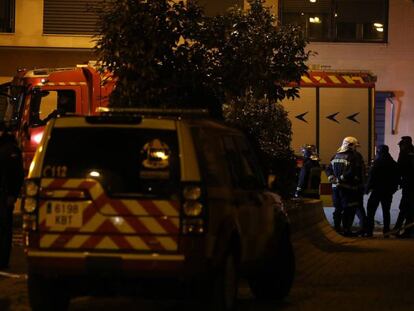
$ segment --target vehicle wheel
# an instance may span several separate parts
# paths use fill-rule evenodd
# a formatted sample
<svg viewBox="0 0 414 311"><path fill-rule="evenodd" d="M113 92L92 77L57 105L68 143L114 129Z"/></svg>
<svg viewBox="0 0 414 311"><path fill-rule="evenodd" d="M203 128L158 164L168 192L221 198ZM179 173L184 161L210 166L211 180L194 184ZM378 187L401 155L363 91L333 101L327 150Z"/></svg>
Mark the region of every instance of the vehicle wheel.
<svg viewBox="0 0 414 311"><path fill-rule="evenodd" d="M28 289L29 299L30 305L33 311L64 311L68 309L70 301L70 297L64 287L55 280L45 278L41 276L35 274L29 273L28 278Z"/></svg>
<svg viewBox="0 0 414 311"><path fill-rule="evenodd" d="M237 297L239 276L238 275L238 269L235 257L232 253L229 253L224 260L223 265L216 273L213 279L213 287L209 290L211 290L211 299L209 304L210 310L219 311L232 311L236 309L237 303Z"/></svg>
<svg viewBox="0 0 414 311"><path fill-rule="evenodd" d="M290 239L290 235L287 230L281 237L277 252L275 252L273 256L265 260L263 265L259 270L256 275L249 278L249 284L252 292L257 299L266 300L274 299L276 300L280 300L286 297L289 293L292 286L295 273L295 258L292 244Z"/></svg>

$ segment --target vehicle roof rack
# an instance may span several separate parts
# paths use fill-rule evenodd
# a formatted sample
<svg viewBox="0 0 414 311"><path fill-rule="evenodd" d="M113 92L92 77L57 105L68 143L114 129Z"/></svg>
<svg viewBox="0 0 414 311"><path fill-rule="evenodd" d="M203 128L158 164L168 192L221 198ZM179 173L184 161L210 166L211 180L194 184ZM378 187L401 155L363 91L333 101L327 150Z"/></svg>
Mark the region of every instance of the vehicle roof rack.
<svg viewBox="0 0 414 311"><path fill-rule="evenodd" d="M96 112L103 114L111 114L115 115L120 114L137 114L150 116L169 117L177 117L206 116L210 116L208 109L173 109L167 108L169 109L155 108L131 108L127 107L119 108L97 107Z"/></svg>

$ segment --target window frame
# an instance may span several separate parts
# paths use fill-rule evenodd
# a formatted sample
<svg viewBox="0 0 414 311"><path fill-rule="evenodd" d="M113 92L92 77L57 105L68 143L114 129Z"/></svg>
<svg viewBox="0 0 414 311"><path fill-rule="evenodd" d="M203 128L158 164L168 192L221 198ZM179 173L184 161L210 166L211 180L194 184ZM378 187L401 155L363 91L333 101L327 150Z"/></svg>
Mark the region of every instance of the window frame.
<svg viewBox="0 0 414 311"><path fill-rule="evenodd" d="M4 19L4 23L0 24L0 33L14 33L15 31L15 20L16 0L0 0L0 2L5 4L4 16L2 13L4 12L0 12L0 19Z"/></svg>
<svg viewBox="0 0 414 311"><path fill-rule="evenodd" d="M344 39L338 38L337 32L338 28L335 20L335 8L338 4L336 3L341 0L330 0L330 5L328 27L326 39L322 38L313 38L309 37L306 29L304 29L305 38L311 42L344 43L356 43L381 44L388 43L388 37L389 15L389 0L384 0L384 24L383 39L381 40L357 38L348 40ZM284 10L283 5L284 0L278 0L278 14L281 25L285 25L283 19Z"/></svg>

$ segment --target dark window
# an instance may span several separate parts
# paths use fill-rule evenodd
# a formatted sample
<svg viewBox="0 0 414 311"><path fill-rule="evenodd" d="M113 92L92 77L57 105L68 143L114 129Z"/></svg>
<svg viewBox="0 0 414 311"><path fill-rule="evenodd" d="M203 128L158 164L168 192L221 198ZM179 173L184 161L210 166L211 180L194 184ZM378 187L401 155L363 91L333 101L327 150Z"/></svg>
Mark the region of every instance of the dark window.
<svg viewBox="0 0 414 311"><path fill-rule="evenodd" d="M76 94L74 90L61 90L41 91L38 89L34 89L31 100L30 109L30 125L44 125L51 119L58 115L62 115L68 113L76 113Z"/></svg>
<svg viewBox="0 0 414 311"><path fill-rule="evenodd" d="M18 125L21 119L23 111L23 104L25 99L26 93L24 87L20 86L12 85L11 83L7 83L0 86L0 119L4 121L7 124L13 127Z"/></svg>
<svg viewBox="0 0 414 311"><path fill-rule="evenodd" d="M292 24L301 26L306 37L311 41L363 42L387 42L388 12L388 0L281 0L281 21L283 25Z"/></svg>
<svg viewBox="0 0 414 311"><path fill-rule="evenodd" d="M6 113L8 109L9 106L8 87L2 86L0 84L0 120L5 120L6 118Z"/></svg>
<svg viewBox="0 0 414 311"><path fill-rule="evenodd" d="M200 160L199 165L202 174L208 186L218 187L219 186L225 186L230 184L230 175L226 163L226 156L223 144L220 138L220 133L211 129L205 128L194 128L192 131L196 148L197 154Z"/></svg>
<svg viewBox="0 0 414 311"><path fill-rule="evenodd" d="M98 17L93 8L103 1L101 0L44 0L43 32L46 34L68 34L91 35L97 33L97 24Z"/></svg>
<svg viewBox="0 0 414 311"><path fill-rule="evenodd" d="M264 188L265 184L262 172L260 167L257 163L257 159L250 146L243 136L224 136L222 138L226 152L227 162L230 169L233 182L236 187L244 189L260 189Z"/></svg>
<svg viewBox="0 0 414 311"><path fill-rule="evenodd" d="M10 33L14 32L15 12L15 0L0 0L0 32Z"/></svg>
<svg viewBox="0 0 414 311"><path fill-rule="evenodd" d="M179 184L179 165L177 136L175 131L145 129L115 128L99 127L101 128L55 128L48 143L42 174L46 177L89 178L95 178L99 180L108 193L113 195L156 196L163 196L167 197L177 194Z"/></svg>
<svg viewBox="0 0 414 311"><path fill-rule="evenodd" d="M0 85L0 120L4 121L8 125L12 126L17 124L18 120L20 120L20 116L19 112L23 101L23 92L21 92L21 87L12 86L10 82Z"/></svg>

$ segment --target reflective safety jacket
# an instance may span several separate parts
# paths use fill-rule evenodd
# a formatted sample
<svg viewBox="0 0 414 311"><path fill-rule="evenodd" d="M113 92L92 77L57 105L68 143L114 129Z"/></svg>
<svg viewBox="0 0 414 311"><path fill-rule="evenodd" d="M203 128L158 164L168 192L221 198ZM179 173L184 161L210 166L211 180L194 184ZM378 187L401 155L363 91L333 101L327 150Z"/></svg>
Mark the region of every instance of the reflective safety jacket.
<svg viewBox="0 0 414 311"><path fill-rule="evenodd" d="M357 190L360 186L363 181L364 173L364 164L362 158L354 150L348 150L344 152L339 152L334 155L331 160L329 165L326 170L327 176L332 182L333 188L338 186Z"/></svg>

